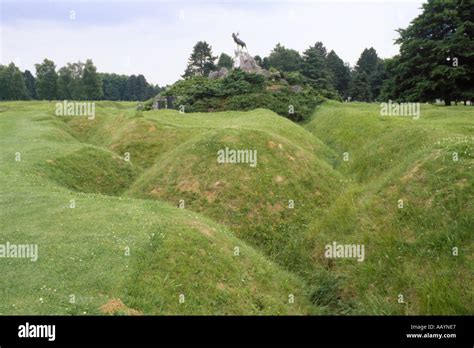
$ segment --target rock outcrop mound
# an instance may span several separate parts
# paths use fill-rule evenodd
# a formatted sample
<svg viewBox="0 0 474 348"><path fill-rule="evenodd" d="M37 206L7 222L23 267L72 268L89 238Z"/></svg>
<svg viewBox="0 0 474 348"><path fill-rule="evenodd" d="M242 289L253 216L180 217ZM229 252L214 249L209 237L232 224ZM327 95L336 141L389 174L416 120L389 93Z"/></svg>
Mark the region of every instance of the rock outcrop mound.
<svg viewBox="0 0 474 348"><path fill-rule="evenodd" d="M234 64L234 68L239 68L244 71L250 73L257 73L265 75L266 71L258 65L254 58L247 52L242 50L235 50Z"/></svg>

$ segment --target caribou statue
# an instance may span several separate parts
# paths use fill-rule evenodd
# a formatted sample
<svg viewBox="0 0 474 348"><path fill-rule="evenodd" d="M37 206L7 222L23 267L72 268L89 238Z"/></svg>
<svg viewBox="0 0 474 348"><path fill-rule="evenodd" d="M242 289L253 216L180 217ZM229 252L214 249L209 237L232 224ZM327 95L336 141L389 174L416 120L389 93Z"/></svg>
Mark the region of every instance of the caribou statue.
<svg viewBox="0 0 474 348"><path fill-rule="evenodd" d="M244 42L240 39L238 37L239 33L235 34L236 33L232 33L232 36L234 41L237 45L238 49L239 47L239 46L243 49L244 47L247 48L245 42Z"/></svg>

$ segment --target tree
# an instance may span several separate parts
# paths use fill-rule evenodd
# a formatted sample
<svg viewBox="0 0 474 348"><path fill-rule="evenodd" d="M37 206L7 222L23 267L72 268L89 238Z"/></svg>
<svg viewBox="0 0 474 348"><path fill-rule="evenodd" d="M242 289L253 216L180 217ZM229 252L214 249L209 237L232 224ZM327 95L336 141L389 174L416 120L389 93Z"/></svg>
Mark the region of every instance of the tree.
<svg viewBox="0 0 474 348"><path fill-rule="evenodd" d="M148 84L144 76L140 74L140 75L137 76L136 85L136 96L137 100L145 100L147 95L147 89L149 85Z"/></svg>
<svg viewBox="0 0 474 348"><path fill-rule="evenodd" d="M184 74L182 77L186 78L197 75L208 76L211 71L215 70L215 61L217 57L212 55L212 48L206 41L200 41L193 47L193 51L188 60L188 64Z"/></svg>
<svg viewBox="0 0 474 348"><path fill-rule="evenodd" d="M422 102L431 101L437 98L443 99L446 105L450 105L452 101L474 98L473 88L474 70L474 24L472 20L472 13L474 13L474 5L472 1L460 0L445 1L441 0L428 0L423 6L423 12L405 29L398 29L400 36L396 41L400 46L400 55L397 59L397 66L392 67L388 81L389 87L384 87L384 91L390 91L392 99L402 99L406 101L417 101Z"/></svg>
<svg viewBox="0 0 474 348"><path fill-rule="evenodd" d="M264 69L269 70L270 66L269 62L268 57L264 57L262 61L262 63L261 67Z"/></svg>
<svg viewBox="0 0 474 348"><path fill-rule="evenodd" d="M331 71L330 71L326 60L327 50L321 42L317 42L314 46L309 47L303 54L302 73L308 80L312 87L320 91L324 95L328 97L333 97L335 93L332 83Z"/></svg>
<svg viewBox="0 0 474 348"><path fill-rule="evenodd" d="M149 84L147 88L145 100L152 98L159 94L162 90L158 85Z"/></svg>
<svg viewBox="0 0 474 348"><path fill-rule="evenodd" d="M25 70L25 72L23 74L24 79L28 94L29 98L31 99L35 99L37 98L36 91L36 80L29 70Z"/></svg>
<svg viewBox="0 0 474 348"><path fill-rule="evenodd" d="M349 86L349 93L352 100L357 101L372 101L372 96L370 88L370 83L369 78L365 71L361 70L356 70L353 72L353 76Z"/></svg>
<svg viewBox="0 0 474 348"><path fill-rule="evenodd" d="M385 78L381 87L379 99L382 100L393 100L398 102L402 102L402 100L399 100L397 96L397 90L396 79L397 69L399 65L399 61L400 57L398 55L391 58L384 60L383 65L384 63Z"/></svg>
<svg viewBox="0 0 474 348"><path fill-rule="evenodd" d="M335 89L338 91L340 96L344 98L347 97L348 90L349 84L351 78L351 74L349 66L343 62L333 50L329 52L326 58L328 67L332 74L332 78Z"/></svg>
<svg viewBox="0 0 474 348"><path fill-rule="evenodd" d="M28 99L28 93L23 76L22 72L18 69L12 61L8 66L4 66L0 65L0 100L21 100Z"/></svg>
<svg viewBox="0 0 474 348"><path fill-rule="evenodd" d="M378 98L385 74L383 60L379 58L375 49L371 47L372 48L366 49L362 52L356 65L355 70L360 73L364 73L368 78L370 89L370 94L371 98L363 101L370 102Z"/></svg>
<svg viewBox="0 0 474 348"><path fill-rule="evenodd" d="M268 57L268 61L269 67L273 67L280 71L285 72L289 72L298 71L301 69L302 59L298 51L292 49L288 49L278 43L272 51Z"/></svg>
<svg viewBox="0 0 474 348"><path fill-rule="evenodd" d="M115 74L102 73L100 75L103 82L103 98L107 100L126 100L126 88L127 84L128 76Z"/></svg>
<svg viewBox="0 0 474 348"><path fill-rule="evenodd" d="M67 63L67 65L59 69L58 73L57 92L57 97L60 99L68 99L79 100L86 99L85 90L83 81L83 77L85 64L80 61L76 63Z"/></svg>
<svg viewBox="0 0 474 348"><path fill-rule="evenodd" d="M59 69L58 72L57 93L58 99L66 100L73 99L73 74L71 70L66 66Z"/></svg>
<svg viewBox="0 0 474 348"><path fill-rule="evenodd" d="M83 70L82 81L85 95L85 99L90 100L96 100L101 98L103 94L102 87L102 81L91 59L87 59Z"/></svg>
<svg viewBox="0 0 474 348"><path fill-rule="evenodd" d="M124 97L125 100L137 100L136 91L137 80L137 76L136 75L132 75L130 76L129 76L126 83L126 87Z"/></svg>
<svg viewBox="0 0 474 348"><path fill-rule="evenodd" d="M254 59L258 66L263 67L263 62L262 58L258 55L254 56Z"/></svg>
<svg viewBox="0 0 474 348"><path fill-rule="evenodd" d="M56 66L53 61L49 60L45 58L42 64L35 64L37 78L36 85L37 95L39 99L43 99L52 100L56 98L57 94L57 82L58 76L56 72Z"/></svg>
<svg viewBox="0 0 474 348"><path fill-rule="evenodd" d="M130 76L104 73L100 73L100 77L103 82L103 98L107 100L124 100L143 101L151 98L157 95L161 90L160 86L155 86L148 83L143 75L132 75Z"/></svg>
<svg viewBox="0 0 474 348"><path fill-rule="evenodd" d="M73 78L71 84L71 88L72 98L76 100L80 100L85 99L85 94L83 80L83 76L84 68L85 64L80 61L76 63L68 63L67 66L71 73Z"/></svg>
<svg viewBox="0 0 474 348"><path fill-rule="evenodd" d="M369 48L369 49L365 48L361 54L357 62L356 69L367 74L367 76L370 76L375 69L379 61L379 58L376 51L373 47Z"/></svg>
<svg viewBox="0 0 474 348"><path fill-rule="evenodd" d="M233 59L228 55L224 53L222 53L219 58L217 65L218 68L222 68L224 67L230 70L231 69L233 68Z"/></svg>

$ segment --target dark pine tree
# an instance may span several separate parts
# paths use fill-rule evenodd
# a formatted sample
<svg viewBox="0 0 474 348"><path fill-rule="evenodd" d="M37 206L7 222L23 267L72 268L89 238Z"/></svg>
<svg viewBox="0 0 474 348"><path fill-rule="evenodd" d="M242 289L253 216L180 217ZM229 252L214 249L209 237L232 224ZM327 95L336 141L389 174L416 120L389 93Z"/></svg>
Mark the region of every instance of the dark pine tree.
<svg viewBox="0 0 474 348"><path fill-rule="evenodd" d="M327 64L332 74L333 78L334 87L338 92L341 97L346 98L347 96L349 84L351 77L350 69L348 65L344 64L344 63L333 50L327 55Z"/></svg>
<svg viewBox="0 0 474 348"><path fill-rule="evenodd" d="M396 42L400 45L400 55L396 59L396 65L391 66L389 80L385 83L391 86L383 88L385 92L391 91L390 97L397 100L428 102L438 98L443 99L446 105L450 105L452 101L461 100L468 100L474 98L474 37L474 23L473 19L474 7L474 2L465 0L428 0L423 6L423 12L405 29L398 29L400 36Z"/></svg>
<svg viewBox="0 0 474 348"><path fill-rule="evenodd" d="M217 57L212 55L212 48L206 41L200 41L193 47L193 51L188 60L188 64L184 74L181 76L184 78L195 76L195 75L208 76L210 72L216 69L215 62Z"/></svg>
<svg viewBox="0 0 474 348"><path fill-rule="evenodd" d="M24 74L23 72L23 78L24 76L25 83L28 93L29 98L34 99L38 98L37 97L36 92L36 80L29 70L25 70Z"/></svg>

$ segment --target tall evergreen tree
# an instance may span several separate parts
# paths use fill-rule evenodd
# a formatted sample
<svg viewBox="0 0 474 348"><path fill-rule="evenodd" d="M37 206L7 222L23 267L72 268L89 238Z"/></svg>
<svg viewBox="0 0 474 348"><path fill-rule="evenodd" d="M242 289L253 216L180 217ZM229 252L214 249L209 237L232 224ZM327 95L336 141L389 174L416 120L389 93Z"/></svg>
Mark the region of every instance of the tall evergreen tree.
<svg viewBox="0 0 474 348"><path fill-rule="evenodd" d="M327 64L332 74L334 86L338 92L340 96L344 98L347 97L348 90L349 84L351 77L350 69L348 65L344 64L344 63L332 49L327 56Z"/></svg>
<svg viewBox="0 0 474 348"><path fill-rule="evenodd" d="M353 74L352 79L349 86L349 93L352 101L371 101L372 97L369 78L365 71L361 70L354 70Z"/></svg>
<svg viewBox="0 0 474 348"><path fill-rule="evenodd" d="M220 53L222 54L219 57L219 59L217 65L218 68L222 68L224 67L230 70L231 69L233 68L233 59L228 55L224 53Z"/></svg>
<svg viewBox="0 0 474 348"><path fill-rule="evenodd" d="M140 74L140 75L137 76L136 85L136 89L135 93L137 100L139 100L141 101L146 99L147 95L148 84L144 76Z"/></svg>
<svg viewBox="0 0 474 348"><path fill-rule="evenodd" d="M397 59L397 65L392 67L390 81L386 82L391 88L385 86L384 91L392 90L391 98L409 101L432 101L438 98L443 99L446 105L450 105L453 100L465 100L474 98L474 38L474 24L473 20L474 2L463 0L428 0L423 6L423 12L405 29L398 29L400 36L396 43L400 44L400 55Z"/></svg>
<svg viewBox="0 0 474 348"><path fill-rule="evenodd" d="M23 78L24 76L25 83L28 93L29 98L34 99L38 98L37 97L36 92L36 80L29 70L25 70L24 74L23 72Z"/></svg>
<svg viewBox="0 0 474 348"><path fill-rule="evenodd" d="M367 76L370 90L370 99L363 100L368 102L372 101L378 98L385 74L383 61L379 58L375 49L371 47L372 48L367 49L367 47L361 54L356 65L355 70L359 73L363 73ZM359 74L358 78L360 79L361 75Z"/></svg>
<svg viewBox="0 0 474 348"><path fill-rule="evenodd" d="M373 47L364 49L359 58L357 62L356 68L361 72L365 72L367 76L370 76L375 69L379 61L379 58L376 51Z"/></svg>
<svg viewBox="0 0 474 348"><path fill-rule="evenodd" d="M318 90L324 95L328 97L334 97L335 93L332 83L332 79L331 72L327 64L326 58L327 52L325 47L321 42L317 42L314 46L309 47L303 54L302 73L308 80L311 85L317 90Z"/></svg>
<svg viewBox="0 0 474 348"><path fill-rule="evenodd" d="M210 72L216 69L215 61L217 57L212 55L212 48L206 41L200 41L193 47L193 51L188 60L188 64L183 77L185 78L195 76L195 75L208 76Z"/></svg>
<svg viewBox="0 0 474 348"><path fill-rule="evenodd" d="M400 100L398 96L397 88L395 78L396 80L396 72L399 65L399 61L400 57L398 55L384 60L384 66L385 78L381 87L379 99L388 101L389 100L393 100L398 102L402 102L404 100Z"/></svg>
<svg viewBox="0 0 474 348"><path fill-rule="evenodd" d="M37 95L39 99L43 99L52 100L57 97L57 82L58 76L56 72L56 66L53 61L49 60L45 58L42 64L35 64L36 71L36 75L37 79L36 84Z"/></svg>

